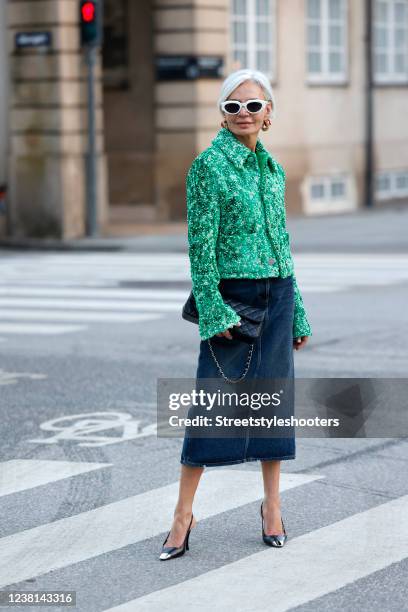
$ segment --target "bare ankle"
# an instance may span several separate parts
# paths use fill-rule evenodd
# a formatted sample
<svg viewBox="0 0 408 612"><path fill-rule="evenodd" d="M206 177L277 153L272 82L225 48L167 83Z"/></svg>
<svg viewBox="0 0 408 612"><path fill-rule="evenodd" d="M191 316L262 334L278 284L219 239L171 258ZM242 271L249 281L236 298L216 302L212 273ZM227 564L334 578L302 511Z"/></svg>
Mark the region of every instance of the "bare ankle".
<svg viewBox="0 0 408 612"><path fill-rule="evenodd" d="M280 509L281 504L280 502L280 498L272 497L274 498L269 498L265 497L263 501L263 506L268 508L275 509Z"/></svg>
<svg viewBox="0 0 408 612"><path fill-rule="evenodd" d="M192 512L192 508L182 508L176 507L175 511L174 512L174 518L180 519L183 520L191 519Z"/></svg>

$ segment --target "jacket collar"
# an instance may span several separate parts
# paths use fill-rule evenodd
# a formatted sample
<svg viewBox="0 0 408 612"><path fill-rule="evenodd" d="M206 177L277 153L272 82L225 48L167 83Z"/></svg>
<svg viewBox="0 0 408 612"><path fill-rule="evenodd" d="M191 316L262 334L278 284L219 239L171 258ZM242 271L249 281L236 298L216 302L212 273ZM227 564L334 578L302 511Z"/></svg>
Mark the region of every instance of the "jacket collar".
<svg viewBox="0 0 408 612"><path fill-rule="evenodd" d="M228 158L237 168L241 169L245 163L248 157L252 152L247 146L240 142L228 128L223 127L219 131L211 143L221 149ZM261 157L263 164L268 163L273 172L277 172L276 162L258 138L256 146L256 151Z"/></svg>

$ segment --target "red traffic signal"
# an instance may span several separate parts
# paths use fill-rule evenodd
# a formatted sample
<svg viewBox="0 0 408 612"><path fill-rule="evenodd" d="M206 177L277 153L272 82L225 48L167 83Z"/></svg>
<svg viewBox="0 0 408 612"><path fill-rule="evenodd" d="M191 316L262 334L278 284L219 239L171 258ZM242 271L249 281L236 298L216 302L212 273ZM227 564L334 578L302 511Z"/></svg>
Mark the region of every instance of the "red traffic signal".
<svg viewBox="0 0 408 612"><path fill-rule="evenodd" d="M89 1L83 4L81 8L81 12L83 21L88 23L94 21L96 14L95 4L93 2Z"/></svg>
<svg viewBox="0 0 408 612"><path fill-rule="evenodd" d="M88 47L91 46L100 46L102 43L102 4L101 0L81 0L80 5L80 19L81 41L82 46Z"/></svg>

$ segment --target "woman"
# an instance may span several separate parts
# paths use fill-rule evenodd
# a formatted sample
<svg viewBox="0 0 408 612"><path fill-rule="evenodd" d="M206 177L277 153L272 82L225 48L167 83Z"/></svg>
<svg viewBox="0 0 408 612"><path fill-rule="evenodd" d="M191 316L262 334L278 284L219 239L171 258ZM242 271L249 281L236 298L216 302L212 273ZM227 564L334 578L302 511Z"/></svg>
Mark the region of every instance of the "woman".
<svg viewBox="0 0 408 612"><path fill-rule="evenodd" d="M294 378L293 350L304 347L311 332L294 273L284 203L285 175L282 167L268 152L258 138L260 130L267 130L275 113L275 103L269 80L259 71L239 70L228 76L223 83L218 104L223 117L220 130L210 146L194 160L187 177L187 207L189 250L193 291L199 315L200 349L196 379L221 377L234 382L245 376L253 379ZM288 537L281 516L279 490L280 460L295 459L295 436L283 438L274 437L237 439L198 438L189 436L186 430L181 457L181 472L178 501L174 513L174 521L163 545L160 559L167 560L183 555L187 549L190 532L197 522L192 511L193 500L204 467L233 464L254 460L261 460L264 488L264 498L261 507L263 541L269 546L282 547ZM240 325L240 317L223 299L226 295L266 310L261 335L252 346L233 337L229 330Z"/></svg>

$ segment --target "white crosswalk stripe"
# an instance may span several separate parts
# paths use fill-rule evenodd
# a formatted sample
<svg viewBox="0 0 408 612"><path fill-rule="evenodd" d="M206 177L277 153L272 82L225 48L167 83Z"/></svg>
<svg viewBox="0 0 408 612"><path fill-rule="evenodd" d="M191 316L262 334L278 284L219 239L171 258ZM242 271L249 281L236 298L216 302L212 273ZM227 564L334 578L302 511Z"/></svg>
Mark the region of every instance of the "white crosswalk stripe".
<svg viewBox="0 0 408 612"><path fill-rule="evenodd" d="M0 588L12 584L104 554L157 535L165 531L171 522L172 512L178 491L178 482L115 502L78 514L7 536L0 539ZM195 511L202 520L255 501L260 497L261 478L260 472L222 469L209 471L203 475L195 503ZM281 491L312 482L323 477L319 475L281 474ZM66 464L52 471L49 465L38 465L37 483L41 484L48 480L57 480L59 472L61 478L66 478ZM93 469L86 463L83 471ZM72 473L79 469L75 463ZM13 488L13 483L4 486ZM46 476L40 474L43 469ZM29 472L27 464L24 469Z"/></svg>
<svg viewBox="0 0 408 612"><path fill-rule="evenodd" d="M93 323L109 322L122 323L143 323L179 313L188 293L190 280L190 266L187 253L133 253L125 252L103 253L35 253L13 255L0 260L0 333L5 336L9 334L24 335L35 334L48 336L53 335L76 333L86 330ZM296 276L302 293L326 293L351 290L357 287L372 287L408 281L408 256L400 254L367 253L363 254L294 253ZM159 284L180 281L186 282L186 290L167 288ZM123 283L134 284L145 281L157 283L157 287L124 287Z"/></svg>
<svg viewBox="0 0 408 612"><path fill-rule="evenodd" d="M186 254L171 253L157 254L120 253L95 253L73 254L69 253L51 254L10 258L0 263L2 279L8 281L13 280L19 282L23 280L55 282L74 280L79 285L84 281L103 282L117 282L122 279L143 280L159 280L166 279L167 281L188 280L189 276L189 261Z"/></svg>
<svg viewBox="0 0 408 612"><path fill-rule="evenodd" d="M106 463L94 463L40 460L10 460L0 464L0 472L1 476L0 483L0 497L46 484L76 475L82 474L90 471L110 466L112 464Z"/></svg>
<svg viewBox="0 0 408 612"><path fill-rule="evenodd" d="M177 602L176 607L182 611L207 612L216 601L216 609L252 612L261 612L272 609L276 612L283 612L313 600L408 557L408 495L375 507L294 539L275 555L269 549L249 556L170 587L153 592L148 595L109 609L109 612L162 612L168 602Z"/></svg>
<svg viewBox="0 0 408 612"><path fill-rule="evenodd" d="M160 315L148 314L125 314L122 312L110 313L94 312L72 312L68 310L63 311L45 310L36 311L30 308L29 310L20 310L0 308L0 318L6 318L14 320L45 320L49 321L54 320L77 321L104 322L134 322L152 320L156 318L160 318Z"/></svg>
<svg viewBox="0 0 408 612"><path fill-rule="evenodd" d="M26 336L32 334L49 336L54 335L58 335L75 332L83 331L87 328L83 325L63 325L55 324L55 325L24 323L15 323L11 322L9 323L0 323L0 333L9 334L14 334ZM5 341L7 338L0 338L1 341Z"/></svg>
<svg viewBox="0 0 408 612"><path fill-rule="evenodd" d="M117 288L101 289L50 287L20 287L10 286L2 287L0 284L0 298L10 296L45 297L53 297L60 298L64 297L77 298L89 298L120 299L122 304L126 300L131 300L151 298L159 298L173 300L182 300L187 292L179 290L139 289L121 289Z"/></svg>
<svg viewBox="0 0 408 612"><path fill-rule="evenodd" d="M72 299L68 300L60 298L30 298L26 297L22 298L4 298L0 297L0 308L21 308L27 307L31 309L44 308L52 308L66 310L114 310L119 307L122 312L126 311L143 310L153 310L173 312L179 312L180 308L180 302L163 301L158 303L154 300L149 301L145 300L128 302L123 301L119 304L117 300L107 300L101 301L97 299Z"/></svg>

